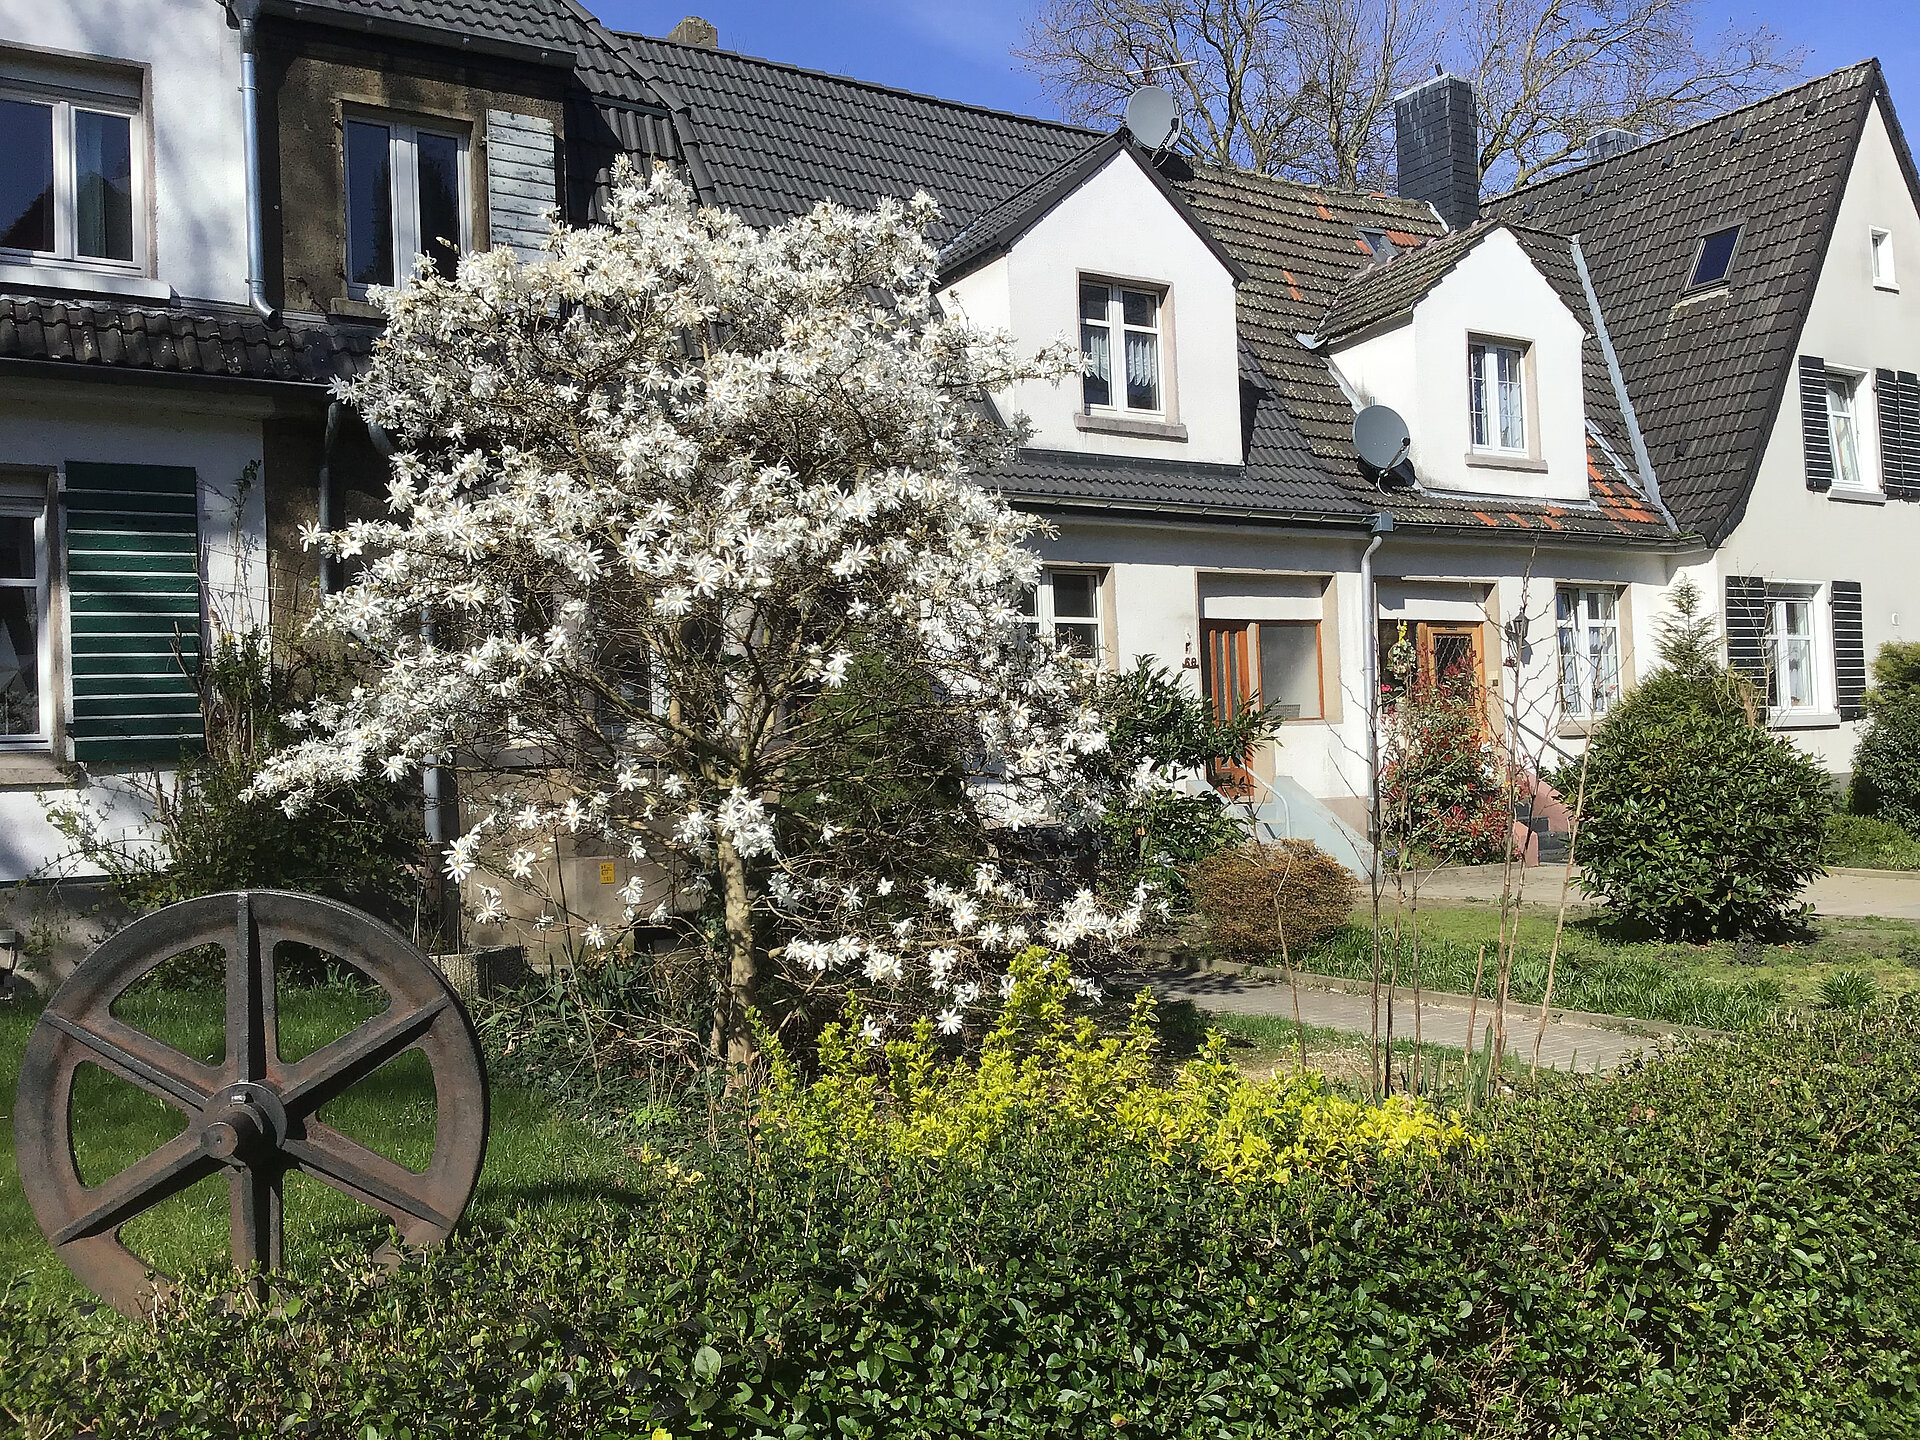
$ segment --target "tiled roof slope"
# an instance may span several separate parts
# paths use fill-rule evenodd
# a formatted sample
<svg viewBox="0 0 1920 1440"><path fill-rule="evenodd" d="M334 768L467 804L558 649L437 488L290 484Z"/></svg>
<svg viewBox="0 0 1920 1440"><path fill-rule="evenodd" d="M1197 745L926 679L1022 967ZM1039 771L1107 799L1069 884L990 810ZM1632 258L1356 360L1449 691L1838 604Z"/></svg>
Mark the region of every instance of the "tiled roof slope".
<svg viewBox="0 0 1920 1440"><path fill-rule="evenodd" d="M711 191L701 198L734 211L751 224L765 226L803 214L822 198L864 208L884 197L905 198L923 188L940 203L945 219L932 238L942 244L983 213L1076 158L1100 135L1077 127L947 101L724 51L637 36L619 37L636 66L683 105Z"/></svg>
<svg viewBox="0 0 1920 1440"><path fill-rule="evenodd" d="M546 48L559 52L574 51L581 42L584 27L577 12L564 0L268 0L268 11L322 22L359 21L487 39L519 47Z"/></svg>
<svg viewBox="0 0 1920 1440"><path fill-rule="evenodd" d="M374 333L368 326L286 321L270 326L246 308L178 305L162 309L106 302L79 301L0 296L0 360L52 362L82 368L113 368L230 379L322 383L353 376L364 369L372 352Z"/></svg>
<svg viewBox="0 0 1920 1440"><path fill-rule="evenodd" d="M1339 484L1352 507L1390 510L1400 524L1531 530L1546 533L1660 540L1671 534L1663 519L1647 504L1626 467L1630 446L1597 343L1588 343L1584 357L1588 418L1601 432L1602 444L1589 444L1591 503L1585 506L1497 501L1426 491L1381 493L1362 476L1351 441L1353 408L1329 372L1324 358L1303 346L1298 337L1326 331L1330 311L1344 295L1381 284L1378 319L1398 312L1453 266L1486 232L1479 226L1448 236L1428 206L1394 197L1343 192L1213 167L1198 167L1180 184L1193 206L1249 272L1238 296L1240 327L1329 477ZM1591 319L1564 239L1514 228L1516 238L1592 335ZM1377 267L1359 234L1361 228L1382 230L1404 253Z"/></svg>
<svg viewBox="0 0 1920 1440"><path fill-rule="evenodd" d="M1666 502L1681 524L1717 544L1739 523L1776 412L1868 109L1878 102L1898 137L1878 65L1869 61L1489 202L1490 211L1568 235L1578 234ZM1683 298L1699 239L1708 229L1736 220L1744 222L1729 286L1690 299Z"/></svg>

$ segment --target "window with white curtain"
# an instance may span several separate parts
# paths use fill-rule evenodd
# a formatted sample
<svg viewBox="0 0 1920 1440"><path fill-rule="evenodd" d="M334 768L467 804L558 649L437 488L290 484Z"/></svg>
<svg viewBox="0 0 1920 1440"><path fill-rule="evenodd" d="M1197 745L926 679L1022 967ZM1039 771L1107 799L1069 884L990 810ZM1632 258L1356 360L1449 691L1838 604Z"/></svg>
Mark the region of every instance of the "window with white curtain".
<svg viewBox="0 0 1920 1440"><path fill-rule="evenodd" d="M1088 409L1143 412L1156 415L1164 413L1163 349L1161 319L1164 297L1157 291L1084 279L1080 285L1080 311L1083 347L1090 365L1083 379L1083 398Z"/></svg>
<svg viewBox="0 0 1920 1440"><path fill-rule="evenodd" d="M1621 685L1620 642L1618 620L1618 592L1611 588L1567 587L1559 587L1556 597L1562 711L1570 719L1596 718L1605 715L1619 696Z"/></svg>
<svg viewBox="0 0 1920 1440"><path fill-rule="evenodd" d="M48 646L49 572L47 548L47 497L44 483L0 484L0 749L46 744L48 733Z"/></svg>
<svg viewBox="0 0 1920 1440"><path fill-rule="evenodd" d="M1814 593L1811 587L1769 587L1767 599L1767 673L1769 706L1777 712L1805 712L1819 709L1814 622Z"/></svg>
<svg viewBox="0 0 1920 1440"><path fill-rule="evenodd" d="M1469 346L1469 372L1472 445L1475 450L1522 453L1528 450L1525 371L1526 346L1511 341L1471 340Z"/></svg>

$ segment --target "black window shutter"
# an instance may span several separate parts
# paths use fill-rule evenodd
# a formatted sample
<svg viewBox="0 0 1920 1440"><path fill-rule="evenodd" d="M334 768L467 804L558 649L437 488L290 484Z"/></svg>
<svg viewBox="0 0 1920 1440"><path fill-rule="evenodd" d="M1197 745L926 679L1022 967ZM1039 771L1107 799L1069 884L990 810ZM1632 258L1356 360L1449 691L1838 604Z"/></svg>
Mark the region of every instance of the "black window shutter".
<svg viewBox="0 0 1920 1440"><path fill-rule="evenodd" d="M194 674L200 659L202 617L196 472L190 468L69 462L66 467L65 530L73 703L68 725L76 761L103 763L165 763L202 748L205 736Z"/></svg>
<svg viewBox="0 0 1920 1440"><path fill-rule="evenodd" d="M1766 677L1765 641L1767 618L1766 583L1762 577L1727 576L1726 581L1726 611L1725 624L1730 668L1743 673L1763 684Z"/></svg>
<svg viewBox="0 0 1920 1440"><path fill-rule="evenodd" d="M1862 590L1860 582L1835 580L1830 585L1837 704L1843 720L1858 719L1862 711L1862 697L1867 685L1867 671L1864 640Z"/></svg>
<svg viewBox="0 0 1920 1440"><path fill-rule="evenodd" d="M1822 357L1800 356L1798 362L1804 446L1806 486L1811 490L1824 491L1831 489L1834 472L1828 421L1826 368Z"/></svg>
<svg viewBox="0 0 1920 1440"><path fill-rule="evenodd" d="M1920 501L1920 377L1913 372L1900 372L1890 376L1890 388L1895 398L1896 421L1899 461L1896 475L1890 467L1886 473L1885 487L1889 497L1911 501Z"/></svg>
<svg viewBox="0 0 1920 1440"><path fill-rule="evenodd" d="M1899 496L1906 482L1908 460L1898 377L1893 370L1875 369L1874 380L1882 486L1888 496Z"/></svg>

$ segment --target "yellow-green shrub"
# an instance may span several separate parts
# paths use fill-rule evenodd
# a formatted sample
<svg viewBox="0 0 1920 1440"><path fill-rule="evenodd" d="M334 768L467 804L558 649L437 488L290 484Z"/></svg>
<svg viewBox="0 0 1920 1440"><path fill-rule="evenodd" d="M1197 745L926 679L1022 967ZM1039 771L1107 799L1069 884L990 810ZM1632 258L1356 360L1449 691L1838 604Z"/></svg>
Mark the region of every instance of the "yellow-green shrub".
<svg viewBox="0 0 1920 1440"><path fill-rule="evenodd" d="M1180 1067L1168 1085L1156 1081L1152 998L1144 992L1136 999L1126 1035L1101 1037L1091 1019L1068 1015L1069 975L1065 961L1036 950L1015 959L1013 990L976 1063L942 1057L924 1020L907 1038L876 1045L863 1039L857 1002L819 1037L820 1074L806 1083L771 1037L763 1037L771 1067L761 1113L766 1126L816 1159L857 1166L872 1159L914 1157L978 1163L997 1140L1028 1116L1075 1124L1114 1144L1140 1148L1168 1166L1193 1165L1236 1185L1282 1183L1307 1170L1348 1181L1355 1167L1385 1154L1441 1154L1472 1143L1462 1124L1404 1096L1368 1105L1337 1096L1315 1073L1287 1073L1265 1081L1248 1080L1226 1059L1222 1037L1212 1034L1200 1057Z"/></svg>

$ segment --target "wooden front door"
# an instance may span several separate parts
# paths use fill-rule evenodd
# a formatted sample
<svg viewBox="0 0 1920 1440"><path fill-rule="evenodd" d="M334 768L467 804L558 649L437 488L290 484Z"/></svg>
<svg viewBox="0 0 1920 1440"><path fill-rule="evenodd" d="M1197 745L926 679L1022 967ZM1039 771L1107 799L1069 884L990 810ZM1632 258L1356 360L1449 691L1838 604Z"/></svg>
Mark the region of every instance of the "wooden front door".
<svg viewBox="0 0 1920 1440"><path fill-rule="evenodd" d="M1259 671L1251 621L1208 622L1203 623L1204 648L1203 685L1217 719L1228 723L1248 707L1260 708ZM1249 769L1236 762L1217 759L1209 762L1208 779L1224 794L1235 799L1247 799L1255 793L1256 783Z"/></svg>

